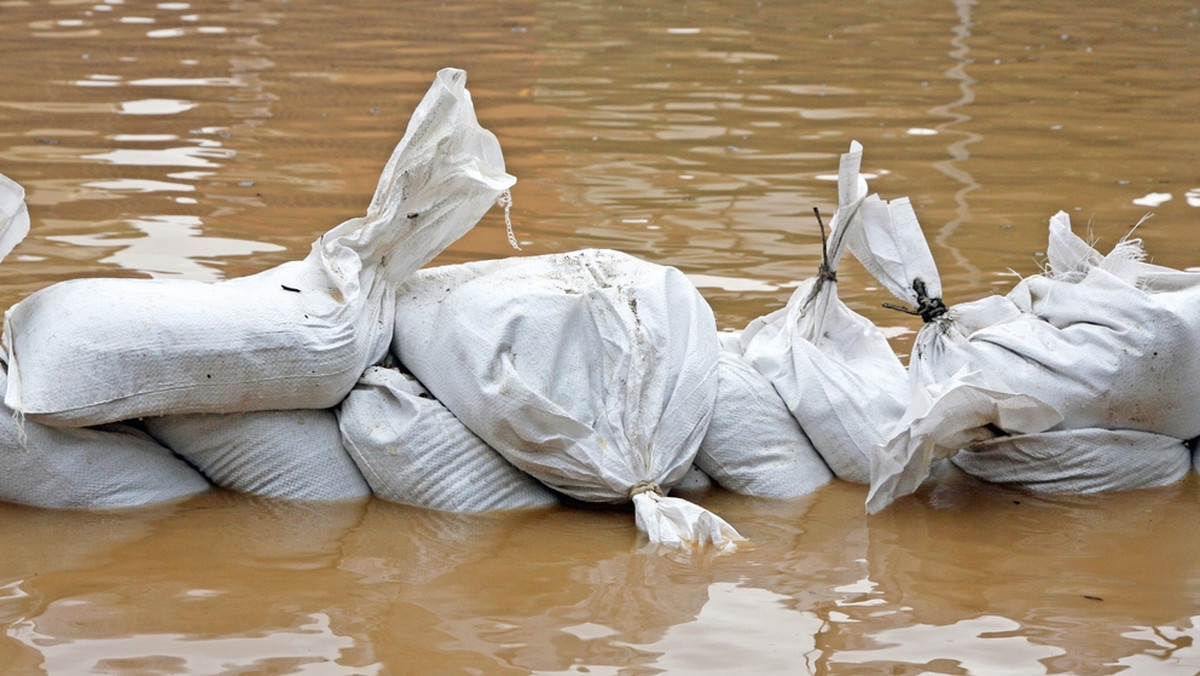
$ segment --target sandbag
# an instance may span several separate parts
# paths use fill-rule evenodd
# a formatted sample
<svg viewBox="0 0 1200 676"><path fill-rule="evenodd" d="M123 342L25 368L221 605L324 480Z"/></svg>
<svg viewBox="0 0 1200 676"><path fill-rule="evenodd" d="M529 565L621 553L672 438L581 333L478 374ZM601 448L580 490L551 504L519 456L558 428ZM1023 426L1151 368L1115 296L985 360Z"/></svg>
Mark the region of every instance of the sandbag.
<svg viewBox="0 0 1200 676"><path fill-rule="evenodd" d="M1013 318L972 332L967 336L970 358L995 372L1005 382L1052 405L1064 416L1064 428L1134 429L1186 439L1200 435L1200 378L1196 377L1194 362L1200 354L1200 274L1177 272L1176 285L1164 291L1142 284L1141 266L1127 267L1125 263L1145 256L1138 241L1129 239L1099 260L1063 260L1062 252L1087 245L1071 231L1068 215L1061 212L1051 220L1047 273L1023 279L1008 295L1018 312Z"/></svg>
<svg viewBox="0 0 1200 676"><path fill-rule="evenodd" d="M613 251L584 250L564 254L479 262L421 270L399 291L393 349L400 362L472 431L512 463L557 491L583 501L617 503L633 500L638 527L654 542L679 547L709 543L725 549L741 538L732 527L700 507L664 494L688 472L710 421L717 390L718 340L712 310L681 272Z"/></svg>
<svg viewBox="0 0 1200 676"><path fill-rule="evenodd" d="M1008 426L997 417L978 417L987 404L958 420L941 418L941 437L963 439L971 429L983 432L994 426L993 436L1077 429L1135 430L1187 440L1200 434L1200 383L1189 366L1200 352L1200 276L1147 264L1139 240L1124 240L1106 257L1071 232L1068 215L1061 212L1051 219L1045 273L1024 279L1008 294L959 305L932 319L916 337L909 371L914 390L927 392L925 397L914 394L913 404L931 405L951 381L982 380L1003 399L1018 394L1028 416ZM867 510L876 512L897 496L913 491L930 457L949 457L959 449L912 429L903 429L879 453ZM905 426L928 417L928 411L907 411ZM957 436L947 430L957 425Z"/></svg>
<svg viewBox="0 0 1200 676"><path fill-rule="evenodd" d="M371 495L370 487L344 448L335 412L328 409L297 409L284 411L255 411L246 413L170 415L146 418L142 424L153 437L197 468L211 481L222 488L269 497L315 501L337 501L363 499Z"/></svg>
<svg viewBox="0 0 1200 676"><path fill-rule="evenodd" d="M1182 441L1173 437L1135 430L1112 430L1092 428L1061 430L1024 435L1004 436L968 445L952 457L952 462L966 473L988 482L1007 484L1041 492L1082 493L1147 488L1167 485L1182 479L1191 469L1191 449Z"/></svg>
<svg viewBox="0 0 1200 676"><path fill-rule="evenodd" d="M211 489L210 484L200 473L142 432L129 425L114 424L96 428L56 428L29 421L16 421L11 410L0 404L0 501L51 508L108 508L131 507L179 501ZM0 369L0 386L8 378Z"/></svg>
<svg viewBox="0 0 1200 676"><path fill-rule="evenodd" d="M846 306L837 296L836 272L843 251L862 227L866 211L886 218L908 206L906 202L890 205L867 193L867 186L859 172L863 148L856 141L841 159L839 173L839 207L832 220L819 275L800 284L785 307L750 322L739 338L744 359L771 382L818 452L837 477L860 484L870 481L870 462L874 446L887 440L906 408L909 394L906 371L878 327Z"/></svg>
<svg viewBox="0 0 1200 676"><path fill-rule="evenodd" d="M254 275L210 284L190 280L80 279L58 283L35 293L6 311L3 337L11 374L4 402L32 419L59 425L81 426L151 415L332 408L345 397L366 367L384 357L391 339L395 286L469 229L516 179L504 172L503 158L496 138L477 124L463 70L444 69L421 102L382 173L366 215L343 222L315 241L308 257Z"/></svg>
<svg viewBox="0 0 1200 676"><path fill-rule="evenodd" d="M375 366L368 368L338 409L338 421L346 448L376 496L384 500L444 511L469 512L544 507L559 503L555 494L535 479L519 470L467 429L442 403L432 397L415 378L395 367Z"/></svg>
<svg viewBox="0 0 1200 676"><path fill-rule="evenodd" d="M740 494L766 498L794 498L808 494L830 482L834 476L769 381L735 353L721 351L718 363L718 389L712 418L695 459L696 466L723 487Z"/></svg>

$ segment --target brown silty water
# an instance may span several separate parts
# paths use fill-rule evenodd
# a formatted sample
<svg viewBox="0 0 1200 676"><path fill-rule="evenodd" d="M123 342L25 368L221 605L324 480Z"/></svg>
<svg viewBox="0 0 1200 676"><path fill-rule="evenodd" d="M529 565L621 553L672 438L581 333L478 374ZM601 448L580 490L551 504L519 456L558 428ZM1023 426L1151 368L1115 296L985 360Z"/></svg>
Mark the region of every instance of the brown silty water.
<svg viewBox="0 0 1200 676"><path fill-rule="evenodd" d="M940 267L949 304L1005 292L1019 276L1038 272L1049 216L1063 209L1106 250L1149 211L1155 215L1136 231L1157 263L1182 268L1200 266L1200 12L1194 3L942 3L562 2L27 2L0 0L0 170L27 188L33 231L0 267L0 299L6 306L57 280L95 275L223 280L301 257L318 234L365 209L380 169L437 68L465 67L480 118L499 137L516 184L513 218L523 255L608 246L684 270L710 301L722 328L736 328L785 303L795 283L816 271L821 243L811 207L833 213L837 155L859 139L872 188L886 198L911 196ZM838 482L795 501L754 500L716 490L700 497L750 539L732 556L667 557L642 551L628 512L570 508L461 517L388 503L304 504L215 491L181 504L116 512L60 512L0 504L0 669L3 673L264 674L512 673L1147 674L1200 672L1200 489L1194 476L1166 488L1089 496L1037 495L953 476L875 516L864 515L865 486ZM842 298L883 327L905 354L920 321L880 308L886 296L848 259L839 278ZM434 262L448 263L512 255L498 209Z"/></svg>

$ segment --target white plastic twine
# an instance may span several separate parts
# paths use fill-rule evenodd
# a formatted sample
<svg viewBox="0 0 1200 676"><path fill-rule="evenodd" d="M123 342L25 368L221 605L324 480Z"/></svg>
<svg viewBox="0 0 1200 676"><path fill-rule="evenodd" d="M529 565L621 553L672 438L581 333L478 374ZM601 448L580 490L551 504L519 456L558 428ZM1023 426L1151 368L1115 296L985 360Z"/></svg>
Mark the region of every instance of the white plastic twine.
<svg viewBox="0 0 1200 676"><path fill-rule="evenodd" d="M730 525L718 516L691 502L678 498L665 497L661 488L652 482L640 482L629 491L634 505L636 524L639 530L645 533L651 543L678 549L697 549L710 545L718 552L733 552L736 548L736 543L745 539Z"/></svg>
<svg viewBox="0 0 1200 676"><path fill-rule="evenodd" d="M507 238L509 243L512 248L518 251L522 250L517 241L513 228L511 218L511 209L513 202L510 189L505 189L500 195L497 201L498 204L503 207Z"/></svg>

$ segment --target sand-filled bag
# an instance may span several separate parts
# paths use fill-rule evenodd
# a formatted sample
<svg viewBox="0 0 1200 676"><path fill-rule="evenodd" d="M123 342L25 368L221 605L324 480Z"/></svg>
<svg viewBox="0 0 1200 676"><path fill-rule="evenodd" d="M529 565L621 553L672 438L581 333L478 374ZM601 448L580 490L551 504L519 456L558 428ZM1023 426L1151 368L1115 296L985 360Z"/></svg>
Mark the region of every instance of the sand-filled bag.
<svg viewBox="0 0 1200 676"><path fill-rule="evenodd" d="M236 412L334 407L348 393L365 368L385 356L391 338L395 287L473 226L515 180L505 172L498 140L477 123L463 70L444 69L418 106L384 170L366 215L340 224L315 241L308 256L250 276L213 283L185 280L75 279L41 289L6 311L3 340L11 375L4 400L9 407L31 418L58 425L83 426L149 415Z"/></svg>
<svg viewBox="0 0 1200 676"><path fill-rule="evenodd" d="M558 504L558 499L550 489L517 468L474 434L412 376L393 366L369 367L338 409L338 420L347 450L376 496L387 501L452 512L477 512L545 507Z"/></svg>
<svg viewBox="0 0 1200 676"><path fill-rule="evenodd" d="M472 431L516 466L556 490L583 501L617 503L633 500L638 527L654 542L679 547L707 544L730 548L740 537L726 522L690 502L664 496L689 470L709 424L717 391L718 343L714 317L706 301L678 269L646 262L615 251L587 250L563 254L479 262L421 270L399 291L393 349L400 362Z"/></svg>

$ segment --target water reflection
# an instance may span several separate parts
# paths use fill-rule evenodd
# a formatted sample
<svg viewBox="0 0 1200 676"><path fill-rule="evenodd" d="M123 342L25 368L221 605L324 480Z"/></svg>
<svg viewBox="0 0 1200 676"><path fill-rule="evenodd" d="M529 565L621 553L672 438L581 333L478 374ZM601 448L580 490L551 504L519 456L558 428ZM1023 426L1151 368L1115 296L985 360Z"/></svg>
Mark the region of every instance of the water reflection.
<svg viewBox="0 0 1200 676"><path fill-rule="evenodd" d="M1002 617L983 615L940 626L911 624L878 632L872 636L873 647L856 650L844 650L832 656L828 664L870 664L877 669L893 669L902 665L921 666L936 673L985 674L998 676L1010 674L1014 676L1044 672L1043 660L1063 654L1065 650L1035 645L1019 633L1021 623Z"/></svg>
<svg viewBox="0 0 1200 676"><path fill-rule="evenodd" d="M1159 215L1138 230L1160 264L1196 267L1197 145L1198 10L1178 0L1111 6L971 2L839 4L651 0L638 6L589 0L468 4L425 0L406 3L404 22L387 3L252 2L36 3L0 0L9 48L0 82L0 169L27 186L35 230L0 270L4 302L66 276L137 274L212 279L250 273L304 253L315 236L366 207L379 170L433 71L448 64L467 68L481 120L499 135L517 184L513 215L525 254L607 245L684 269L712 302L721 325L737 328L785 302L796 282L815 273L821 245L812 206L831 214L835 192L827 178L852 137L864 141L873 187L888 197L912 195L955 301L1011 286L1009 268L1028 275L1045 243L1044 219L1061 208L1083 210L1101 239L1111 243L1150 208ZM1200 547L1195 481L1167 490L1077 500L950 482L868 520L860 487L832 485L800 503L751 501L717 493L704 499L752 539L736 556L683 562L637 551L628 514L563 508L525 514L460 517L375 502L345 507L294 508L216 492L166 512L80 515L0 508L0 665L33 674L55 667L155 672L379 673L409 669L429 673L798 673L1130 673L1195 672ZM903 342L916 327L877 309L880 290L848 264L839 291ZM447 262L511 255L495 214L440 259Z"/></svg>
<svg viewBox="0 0 1200 676"><path fill-rule="evenodd" d="M197 139L196 145L159 149L116 149L101 153L82 155L81 159L110 163L115 165L189 167L215 168L222 165L215 160L228 160L236 155L235 151L219 147L219 143Z"/></svg>
<svg viewBox="0 0 1200 676"><path fill-rule="evenodd" d="M251 669L261 673L322 674L354 676L385 673L380 665L342 665L338 663L344 651L355 646L353 638L338 635L330 628L330 618L321 612L301 616L295 628L280 628L265 633L257 627L240 636L236 633L207 638L189 634L154 633L62 640L60 622L103 624L104 616L120 608L124 600L100 597L58 601L37 619L14 622L9 629L9 636L39 653L39 667L49 674L66 674L132 672L190 674L218 674ZM65 620L58 620L58 607L64 607Z"/></svg>
<svg viewBox="0 0 1200 676"><path fill-rule="evenodd" d="M119 224L131 226L135 232L131 237L125 232L103 232L93 235L75 235L47 236L47 240L78 246L111 249L116 251L98 261L126 269L143 272L154 278L179 278L203 281L217 281L225 277L221 262L224 258L283 250L282 246L256 241L204 236L201 218L193 216L159 215L129 220ZM133 183L140 190L163 190L157 183L149 186L143 183Z"/></svg>
<svg viewBox="0 0 1200 676"><path fill-rule="evenodd" d="M950 56L956 63L944 74L958 85L960 97L954 102L932 108L930 112L940 117L949 117L948 121L937 126L937 131L958 138L947 147L952 159L933 164L936 168L962 185L955 193L954 199L957 206L955 218L937 229L937 233L932 239L935 244L949 251L956 265L974 274L978 274L980 269L950 242L961 224L970 222L972 216L966 195L981 187L964 165L971 155L966 147L984 138L976 132L962 128L963 124L971 120L971 116L961 109L975 102L973 87L978 81L967 74L966 68L974 62L969 56L970 50L966 40L971 36L971 12L976 0L954 0L959 23L954 28Z"/></svg>
<svg viewBox="0 0 1200 676"><path fill-rule="evenodd" d="M660 640L641 646L644 650L659 654L653 666L669 673L746 674L748 670L758 673L815 673L816 637L826 625L814 612L789 608L789 598L759 589L744 589L734 583L714 583L708 590L709 600L694 620L673 626ZM749 645L762 646L762 650L756 653L751 669L742 648Z"/></svg>
<svg viewBox="0 0 1200 676"><path fill-rule="evenodd" d="M119 113L127 115L169 115L181 113L195 108L198 104L190 101L175 99L169 99L151 98L120 102Z"/></svg>

